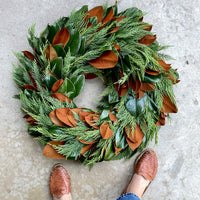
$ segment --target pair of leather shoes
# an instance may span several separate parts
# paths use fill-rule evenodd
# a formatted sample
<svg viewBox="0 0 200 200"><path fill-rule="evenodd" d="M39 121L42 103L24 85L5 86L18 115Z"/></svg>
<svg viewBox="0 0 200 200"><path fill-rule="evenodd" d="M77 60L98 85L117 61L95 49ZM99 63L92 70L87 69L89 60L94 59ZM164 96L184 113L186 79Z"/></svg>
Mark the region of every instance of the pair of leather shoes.
<svg viewBox="0 0 200 200"><path fill-rule="evenodd" d="M68 173L64 167L60 164L56 164L53 168L52 172L51 172L49 184L50 192L53 198L57 200L57 199L61 199L65 196L64 200L65 199L70 200L72 199L71 194L71 186L70 177Z"/></svg>
<svg viewBox="0 0 200 200"><path fill-rule="evenodd" d="M153 181L156 175L158 167L158 162L156 154L152 149L148 149L144 151L138 156L138 157L135 162L135 167L133 175L134 177L134 174L140 175L145 179L149 181L149 184ZM123 190L122 194L123 194L127 193L127 189L130 183L131 183L131 179L130 181L127 185L125 189ZM144 191L145 192L149 185L148 185Z"/></svg>

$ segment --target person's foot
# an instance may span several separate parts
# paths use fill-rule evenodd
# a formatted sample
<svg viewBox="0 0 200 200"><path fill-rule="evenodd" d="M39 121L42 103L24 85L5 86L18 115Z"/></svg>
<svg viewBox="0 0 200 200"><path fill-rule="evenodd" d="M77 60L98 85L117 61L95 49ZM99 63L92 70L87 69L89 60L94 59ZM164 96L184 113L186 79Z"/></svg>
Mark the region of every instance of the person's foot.
<svg viewBox="0 0 200 200"><path fill-rule="evenodd" d="M156 153L152 150L145 150L145 151L141 153L135 163L135 167L133 176L129 183L123 192L124 193L133 193L135 194L141 199L142 196L148 187L150 183L154 180L155 177L157 172L158 164Z"/></svg>
<svg viewBox="0 0 200 200"><path fill-rule="evenodd" d="M64 167L60 164L56 164L53 168L52 172L51 173L49 183L50 192L53 198L53 200L70 200L72 199L71 194L71 187L70 178L68 173Z"/></svg>

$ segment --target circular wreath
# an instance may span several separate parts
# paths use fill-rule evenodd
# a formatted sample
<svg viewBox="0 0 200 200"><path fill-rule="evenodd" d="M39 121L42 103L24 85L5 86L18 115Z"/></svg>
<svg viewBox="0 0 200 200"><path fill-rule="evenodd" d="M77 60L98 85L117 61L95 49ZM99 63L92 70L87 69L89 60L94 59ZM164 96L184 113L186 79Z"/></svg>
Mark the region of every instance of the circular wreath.
<svg viewBox="0 0 200 200"><path fill-rule="evenodd" d="M80 10L72 12L71 17L62 17L52 25L48 25L39 37L35 37L35 29L33 25L29 30L29 36L28 41L34 52L25 51L16 54L20 64L14 68L13 77L20 90L19 95L14 96L22 101L22 107L28 127L28 133L45 146L43 155L55 159L62 159L79 160L85 164L91 165L96 162L113 160L132 157L135 153L142 150L154 137L157 143L157 128L165 124L165 118L171 113L177 113L173 90L173 84L179 83L177 71L163 61L170 57L159 52L168 46L160 46L156 39L156 35L151 33L152 25L143 22L143 12L136 8L130 8L118 14L117 3L111 7L103 6L96 7L88 11L88 6L83 6ZM85 79L100 77L106 86L98 103L97 111L86 108L78 108L72 100L77 97L84 87Z"/></svg>

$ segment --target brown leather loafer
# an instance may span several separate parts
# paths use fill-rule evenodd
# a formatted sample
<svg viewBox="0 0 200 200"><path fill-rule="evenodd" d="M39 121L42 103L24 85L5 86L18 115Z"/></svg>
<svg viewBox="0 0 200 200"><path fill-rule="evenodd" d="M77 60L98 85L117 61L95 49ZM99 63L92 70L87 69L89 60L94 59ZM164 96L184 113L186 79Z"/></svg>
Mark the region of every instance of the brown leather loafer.
<svg viewBox="0 0 200 200"><path fill-rule="evenodd" d="M58 199L65 195L67 200L71 200L71 187L70 178L68 173L64 167L60 164L56 164L53 168L53 169L50 176L49 184L50 192L52 196L53 197Z"/></svg>
<svg viewBox="0 0 200 200"><path fill-rule="evenodd" d="M136 174L143 176L145 179L150 181L149 184L152 182L156 175L158 167L158 162L156 154L152 149L148 149L144 151L138 156L138 157L135 162L135 166L133 175L133 177L135 173ZM132 178L125 188L121 194L121 195L126 193L128 187L131 182ZM145 190L144 192L145 192L149 185L148 185Z"/></svg>
<svg viewBox="0 0 200 200"><path fill-rule="evenodd" d="M142 176L146 179L150 181L151 183L155 177L157 172L158 166L158 162L156 154L153 150L149 149L147 149L142 153L140 154L135 163L135 168L134 173L135 173Z"/></svg>

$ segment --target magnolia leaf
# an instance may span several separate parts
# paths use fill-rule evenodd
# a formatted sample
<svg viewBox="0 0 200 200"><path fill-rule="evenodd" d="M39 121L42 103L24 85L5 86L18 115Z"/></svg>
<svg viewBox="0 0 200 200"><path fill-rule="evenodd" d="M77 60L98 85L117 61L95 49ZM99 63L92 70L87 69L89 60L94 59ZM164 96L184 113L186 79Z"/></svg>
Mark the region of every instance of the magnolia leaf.
<svg viewBox="0 0 200 200"><path fill-rule="evenodd" d="M108 119L109 121L109 107L108 109L104 109L101 114L100 116L100 120L104 120Z"/></svg>
<svg viewBox="0 0 200 200"><path fill-rule="evenodd" d="M49 115L50 118L52 122L58 126L65 127L66 125L58 119L56 115L56 111L54 110L50 112Z"/></svg>
<svg viewBox="0 0 200 200"><path fill-rule="evenodd" d="M59 25L56 23L55 24L51 26L49 25L47 26L48 30L47 37L48 40L51 44L53 42L53 38L54 38L56 34L60 29Z"/></svg>
<svg viewBox="0 0 200 200"><path fill-rule="evenodd" d="M108 161L112 159L115 155L115 150L112 142L110 142L106 148L105 151L104 160Z"/></svg>
<svg viewBox="0 0 200 200"><path fill-rule="evenodd" d="M66 157L64 156L63 155L58 153L52 146L53 145L60 146L58 145L63 145L64 143L65 142L55 141L51 141L50 143L46 145L43 152L43 156L44 156L54 159L63 159Z"/></svg>
<svg viewBox="0 0 200 200"><path fill-rule="evenodd" d="M54 71L53 71L57 77L61 77L62 75L63 63L63 59L60 57L57 58L52 61L51 61L50 65L53 70L54 68Z"/></svg>
<svg viewBox="0 0 200 200"><path fill-rule="evenodd" d="M89 144L91 145L84 146L81 150L81 155L82 155L93 147L93 144Z"/></svg>
<svg viewBox="0 0 200 200"><path fill-rule="evenodd" d="M115 144L117 148L119 148L123 149L128 145L126 141L126 139L124 135L124 133L125 132L121 131L121 129L117 129L116 133L115 134Z"/></svg>
<svg viewBox="0 0 200 200"><path fill-rule="evenodd" d="M68 112L71 110L68 108L58 108L60 109L56 109L56 115L59 120L65 124L71 127L74 127L72 123L70 121L68 117Z"/></svg>
<svg viewBox="0 0 200 200"><path fill-rule="evenodd" d="M112 51L110 50L106 50L108 51L104 51L102 55L99 57L91 61L89 61L89 65L90 64L96 68L101 69L106 69L115 67L115 65L116 65L118 61L118 57L117 54L116 54Z"/></svg>
<svg viewBox="0 0 200 200"><path fill-rule="evenodd" d="M171 64L167 64L162 60L157 60L158 63L162 66L165 71L169 71L167 70L171 69Z"/></svg>
<svg viewBox="0 0 200 200"><path fill-rule="evenodd" d="M28 51L22 51L23 54L32 61L36 60L35 56L30 52Z"/></svg>
<svg viewBox="0 0 200 200"><path fill-rule="evenodd" d="M99 7L94 8L90 10L89 10L87 14L89 15L86 16L86 20L87 20L91 17L97 17L97 23L100 23L103 17L103 6L99 6Z"/></svg>
<svg viewBox="0 0 200 200"><path fill-rule="evenodd" d="M160 81L161 81L161 74L157 75L152 75L145 73L144 78L143 82L144 81L145 82L152 83L156 83Z"/></svg>
<svg viewBox="0 0 200 200"><path fill-rule="evenodd" d="M97 74L90 73L86 73L85 75L84 73L85 79L93 79L99 76L95 75Z"/></svg>
<svg viewBox="0 0 200 200"><path fill-rule="evenodd" d="M53 45L59 44L63 44L63 49L68 42L70 38L70 34L67 28L63 27L65 28L63 28L57 33L53 39L52 45L55 46Z"/></svg>
<svg viewBox="0 0 200 200"><path fill-rule="evenodd" d="M160 73L160 71L156 71L151 69L147 69L146 68L145 73L152 75L159 75Z"/></svg>
<svg viewBox="0 0 200 200"><path fill-rule="evenodd" d="M169 96L166 96L165 93L163 99L163 103L162 107L161 112L168 113L177 113L178 111L176 105L173 103L172 102Z"/></svg>
<svg viewBox="0 0 200 200"><path fill-rule="evenodd" d="M45 77L43 82L48 89L51 90L52 87L57 80L56 77L51 74L47 74Z"/></svg>
<svg viewBox="0 0 200 200"><path fill-rule="evenodd" d="M63 58L64 59L66 55L66 53L64 49L62 44L56 44L58 45L54 45L54 48L58 56Z"/></svg>
<svg viewBox="0 0 200 200"><path fill-rule="evenodd" d="M113 18L114 12L112 7L110 11L104 19L103 18L102 24L105 25Z"/></svg>
<svg viewBox="0 0 200 200"><path fill-rule="evenodd" d="M147 46L151 45L156 39L156 35L151 36L153 35L147 35L145 36L141 39L138 41L138 42L143 44Z"/></svg>
<svg viewBox="0 0 200 200"><path fill-rule="evenodd" d="M68 104L69 103L71 103L71 99L65 95L61 93L54 93L53 92L52 97L57 99L62 102L65 103L67 99Z"/></svg>
<svg viewBox="0 0 200 200"><path fill-rule="evenodd" d="M100 127L100 132L103 139L108 139L112 136L113 136L114 133L113 132L109 127L109 123L104 123L106 124L101 124Z"/></svg>
<svg viewBox="0 0 200 200"><path fill-rule="evenodd" d="M60 93L64 93L65 94L70 93L68 97L71 99L74 99L72 98L75 92L76 92L74 84L67 78L66 77L63 83L59 89L58 92Z"/></svg>
<svg viewBox="0 0 200 200"><path fill-rule="evenodd" d="M98 126L94 124L97 123L94 121L96 121L100 118L96 115L94 114L90 114L86 116L85 115L85 120L87 123L89 125L96 129L98 129Z"/></svg>
<svg viewBox="0 0 200 200"><path fill-rule="evenodd" d="M110 120L114 122L118 120L117 119L116 114L113 114L109 109L109 116Z"/></svg>
<svg viewBox="0 0 200 200"><path fill-rule="evenodd" d="M44 52L46 56L46 58L50 60L50 62L56 58L58 57L56 52L54 48L50 45L48 45Z"/></svg>
<svg viewBox="0 0 200 200"><path fill-rule="evenodd" d="M77 97L81 92L83 90L85 83L85 76L84 75L81 75L71 78L71 80L75 87L76 92L74 93L73 98Z"/></svg>
<svg viewBox="0 0 200 200"><path fill-rule="evenodd" d="M81 37L81 43L80 48L78 53L79 55L83 55L85 51L85 37Z"/></svg>
<svg viewBox="0 0 200 200"><path fill-rule="evenodd" d="M60 80L57 80L54 84L51 89L52 93L53 93L57 92L60 87L64 81L63 79L58 79Z"/></svg>

